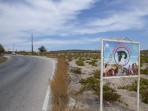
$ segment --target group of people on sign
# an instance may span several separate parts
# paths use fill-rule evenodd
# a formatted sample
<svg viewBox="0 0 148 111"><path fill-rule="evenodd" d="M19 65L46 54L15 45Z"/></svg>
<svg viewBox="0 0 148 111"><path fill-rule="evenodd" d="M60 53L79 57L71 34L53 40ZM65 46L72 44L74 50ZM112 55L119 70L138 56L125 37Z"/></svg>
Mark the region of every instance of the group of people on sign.
<svg viewBox="0 0 148 111"><path fill-rule="evenodd" d="M125 67L114 64L105 64L104 66L103 75L104 77L113 76L120 76L133 75L137 75L138 73L138 65L136 63L132 63L134 64L128 66L128 68L125 68Z"/></svg>

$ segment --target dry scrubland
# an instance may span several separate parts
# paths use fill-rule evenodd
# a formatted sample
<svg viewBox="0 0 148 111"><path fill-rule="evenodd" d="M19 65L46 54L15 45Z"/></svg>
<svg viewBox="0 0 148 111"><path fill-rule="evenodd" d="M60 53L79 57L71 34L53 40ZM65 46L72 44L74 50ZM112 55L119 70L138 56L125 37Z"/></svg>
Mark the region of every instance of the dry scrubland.
<svg viewBox="0 0 148 111"><path fill-rule="evenodd" d="M99 53L91 54L85 54L76 53L72 54L64 54L52 55L48 55L48 57L53 57L64 58L63 59L59 59L56 72L53 81L51 81L51 88L53 96L53 111L66 111L64 110L71 111L98 111L99 109L99 105L100 93L99 95L100 87L100 55ZM104 84L103 89L104 90L103 94L104 102L103 100L104 106L104 111L135 111L136 109L136 99L137 95L136 94L137 88L136 84L137 80L136 78L119 78L121 79L116 79L104 80ZM141 73L140 94L140 111L148 111L148 70L147 72L148 66L148 56L142 55L141 58ZM64 59L66 62L65 64Z"/></svg>

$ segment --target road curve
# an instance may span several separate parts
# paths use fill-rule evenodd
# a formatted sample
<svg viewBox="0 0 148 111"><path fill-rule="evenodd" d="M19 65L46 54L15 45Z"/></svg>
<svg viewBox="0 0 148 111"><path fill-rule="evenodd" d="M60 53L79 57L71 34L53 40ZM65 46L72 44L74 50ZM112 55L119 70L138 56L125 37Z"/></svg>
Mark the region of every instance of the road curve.
<svg viewBox="0 0 148 111"><path fill-rule="evenodd" d="M17 55L13 56L10 56L10 60L8 62L1 64L0 65L0 111L41 111L46 93L49 81L49 77L51 76L53 69L54 64L54 60L41 57L36 57L26 56Z"/></svg>

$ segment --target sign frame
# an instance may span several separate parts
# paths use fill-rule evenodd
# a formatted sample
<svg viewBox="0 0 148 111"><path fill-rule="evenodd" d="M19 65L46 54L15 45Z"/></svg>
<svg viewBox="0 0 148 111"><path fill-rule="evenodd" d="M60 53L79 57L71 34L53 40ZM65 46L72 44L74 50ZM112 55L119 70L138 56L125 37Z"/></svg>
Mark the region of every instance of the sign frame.
<svg viewBox="0 0 148 111"><path fill-rule="evenodd" d="M136 77L137 79L137 111L139 111L139 105L140 101L139 103L140 91L140 43L138 42L127 40L123 40L119 39L121 40L109 39L101 39L101 45L100 43L101 47L101 67L100 82L100 111L103 111L103 79L119 78L125 78L130 77L128 78ZM136 75L120 76L111 76L105 77L103 76L104 64L104 44L103 46L104 41L112 42L125 43L138 44L138 74Z"/></svg>

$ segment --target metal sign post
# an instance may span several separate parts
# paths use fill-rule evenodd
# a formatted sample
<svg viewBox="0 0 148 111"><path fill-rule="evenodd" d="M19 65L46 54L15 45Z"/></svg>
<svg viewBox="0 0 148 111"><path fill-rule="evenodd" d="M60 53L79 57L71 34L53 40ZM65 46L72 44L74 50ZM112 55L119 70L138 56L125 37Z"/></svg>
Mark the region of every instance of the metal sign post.
<svg viewBox="0 0 148 111"><path fill-rule="evenodd" d="M139 46L139 50L138 48L139 52L139 58L138 56L139 65L138 76L137 89L137 111L141 110L140 109L139 106L140 102L139 97L140 99L140 43Z"/></svg>
<svg viewBox="0 0 148 111"><path fill-rule="evenodd" d="M101 39L101 65L100 90L100 111L103 111L103 79L117 78L128 77L137 77L138 80L137 85L137 111L139 111L139 105L140 81L140 46L139 42L135 42L127 40L117 40L105 39Z"/></svg>
<svg viewBox="0 0 148 111"><path fill-rule="evenodd" d="M100 77L101 75L100 80L100 111L103 111L103 40L101 38L101 72Z"/></svg>

